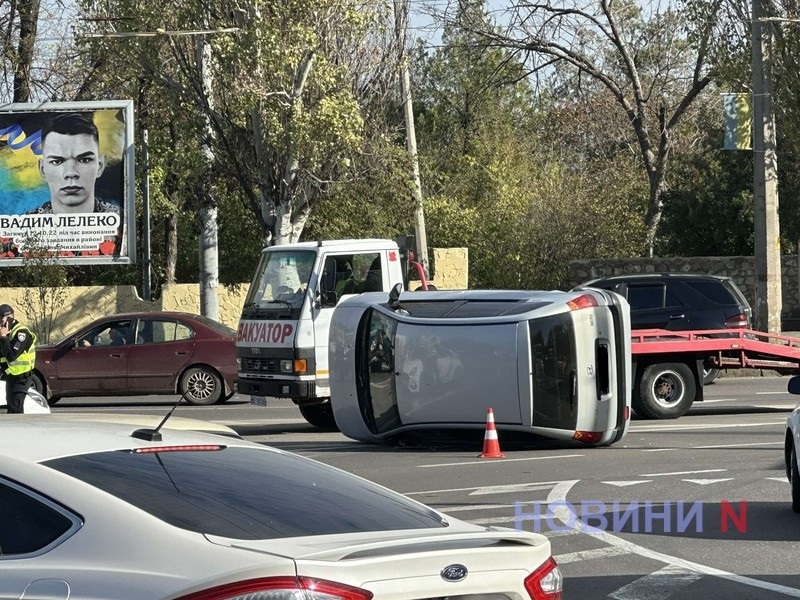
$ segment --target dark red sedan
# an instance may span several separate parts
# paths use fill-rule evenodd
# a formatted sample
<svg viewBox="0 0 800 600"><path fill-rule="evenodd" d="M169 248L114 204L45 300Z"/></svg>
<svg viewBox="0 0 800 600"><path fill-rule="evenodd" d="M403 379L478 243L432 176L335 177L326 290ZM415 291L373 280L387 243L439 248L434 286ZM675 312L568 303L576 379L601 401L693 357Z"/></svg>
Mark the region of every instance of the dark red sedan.
<svg viewBox="0 0 800 600"><path fill-rule="evenodd" d="M100 318L69 335L54 345L38 345L34 376L35 387L53 404L63 397L168 394L183 394L189 403L203 405L225 401L234 394L237 371L234 330L206 317L186 313L168 312L118 314Z"/></svg>

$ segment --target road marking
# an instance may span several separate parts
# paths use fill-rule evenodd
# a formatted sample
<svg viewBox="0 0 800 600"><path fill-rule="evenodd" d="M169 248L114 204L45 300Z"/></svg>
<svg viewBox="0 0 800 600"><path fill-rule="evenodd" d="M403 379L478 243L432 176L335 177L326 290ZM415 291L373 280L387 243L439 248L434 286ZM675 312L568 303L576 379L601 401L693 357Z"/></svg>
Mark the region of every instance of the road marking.
<svg viewBox="0 0 800 600"><path fill-rule="evenodd" d="M532 491L548 490L554 487L551 485L535 483L523 483L521 484L517 484L490 486L478 488L469 494L470 496L481 495L501 494L506 493L516 493Z"/></svg>
<svg viewBox="0 0 800 600"><path fill-rule="evenodd" d="M498 504L476 505L462 505L439 507L428 504L437 510L444 513L462 512L467 511L490 510L502 508L515 508L517 504ZM507 517L508 520L514 520L514 517Z"/></svg>
<svg viewBox="0 0 800 600"><path fill-rule="evenodd" d="M773 446L777 449L783 448L783 445L779 443L773 442L750 443L742 444L735 444L713 445L694 446L691 448L702 449L727 448L731 448L753 446Z"/></svg>
<svg viewBox="0 0 800 600"><path fill-rule="evenodd" d="M642 483L648 483L653 480L632 480L630 481L602 481L602 483L613 485L619 487L626 487Z"/></svg>
<svg viewBox="0 0 800 600"><path fill-rule="evenodd" d="M790 394L786 391L764 391L760 392L756 392L756 395L788 395ZM790 398L786 398L790 400L792 399Z"/></svg>
<svg viewBox="0 0 800 600"><path fill-rule="evenodd" d="M699 484L700 485L706 485L728 481L734 480L731 478L724 478L722 479L682 479L682 481Z"/></svg>
<svg viewBox="0 0 800 600"><path fill-rule="evenodd" d="M479 464L490 464L494 465L512 462L558 459L580 457L585 456L582 454L566 454L568 455L548 456L541 456L521 458L487 459L476 461L457 462L419 465L416 467L423 468L429 468L446 467Z"/></svg>
<svg viewBox="0 0 800 600"><path fill-rule="evenodd" d="M469 491L480 489L487 486L469 486L471 487L455 488L432 490L428 490L413 492L401 492L405 495L413 496L414 495L441 494L440 493L460 492ZM557 481L552 481L550 482L538 482L538 485L550 487L551 488L561 482Z"/></svg>
<svg viewBox="0 0 800 600"><path fill-rule="evenodd" d="M726 472L728 469L709 469L705 470L683 471L674 472L652 473L639 475L642 477L673 476L676 475L691 475L705 473L722 472Z"/></svg>
<svg viewBox="0 0 800 600"><path fill-rule="evenodd" d="M684 430L721 429L744 428L777 425L785 425L785 420L780 421L756 423L718 423L687 425L652 425L632 426L629 433L642 432L680 431Z"/></svg>
<svg viewBox="0 0 800 600"><path fill-rule="evenodd" d="M691 561L665 554L630 542L605 531L582 531L587 535L632 554L637 555L664 563L674 568L697 573L703 575L710 575L748 586L758 588L796 598L800 598L800 589L793 588L740 575ZM567 493L580 480L562 481L555 486L548 496L548 502L554 506L552 512L559 521L575 530L586 530L589 526L581 521L578 516L568 508Z"/></svg>
<svg viewBox="0 0 800 600"><path fill-rule="evenodd" d="M668 598L677 592L679 588L687 587L702 577L699 573L678 566L669 565L651 574L636 580L612 593L608 596L615 600L660 600Z"/></svg>
<svg viewBox="0 0 800 600"><path fill-rule="evenodd" d="M607 547L558 555L553 557L559 565L593 559L597 559L628 554L628 550L611 546L605 546ZM640 598L637 600L644 600Z"/></svg>
<svg viewBox="0 0 800 600"><path fill-rule="evenodd" d="M789 483L788 478L784 476L785 477L769 477L765 479L776 481L783 483Z"/></svg>

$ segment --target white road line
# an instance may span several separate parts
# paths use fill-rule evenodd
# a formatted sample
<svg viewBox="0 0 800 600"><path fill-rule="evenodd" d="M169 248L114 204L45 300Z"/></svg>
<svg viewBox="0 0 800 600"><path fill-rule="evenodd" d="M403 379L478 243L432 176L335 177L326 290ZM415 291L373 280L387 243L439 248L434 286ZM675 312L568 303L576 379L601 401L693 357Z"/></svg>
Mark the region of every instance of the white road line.
<svg viewBox="0 0 800 600"><path fill-rule="evenodd" d="M485 465L490 464L494 465L512 462L544 460L570 458L581 457L585 455L581 454L566 454L568 455L548 456L542 456L519 458L489 459L482 459L478 461L471 461L431 464L421 465L417 465L418 468L433 468L480 464Z"/></svg>
<svg viewBox="0 0 800 600"><path fill-rule="evenodd" d="M759 580L714 568L709 566L682 559L640 546L604 531L584 531L585 534L629 553L662 562L675 568L700 574L714 576L748 586L762 589L791 597L800 598L800 589L790 587ZM577 530L587 530L588 525L582 522L576 514L569 510L566 498L569 491L579 480L561 482L555 486L548 497L548 502L556 505L552 512L559 521Z"/></svg>
<svg viewBox="0 0 800 600"><path fill-rule="evenodd" d="M470 496L499 494L508 493L519 493L533 491L550 490L553 486L549 484L531 483L522 483L520 484L499 485L493 486L486 486L478 488L469 494Z"/></svg>
<svg viewBox="0 0 800 600"><path fill-rule="evenodd" d="M442 493L457 492L472 491L486 488L486 486L469 486L471 487L455 488L432 490L428 490L413 492L403 492L404 495L410 495L408 496L418 495L437 494ZM557 481L552 481L550 482L537 482L537 485L546 486L551 488L561 482Z"/></svg>
<svg viewBox="0 0 800 600"><path fill-rule="evenodd" d="M615 600L663 600L670 597L680 588L686 587L703 577L699 573L676 566L668 565L667 566L651 574L636 580L612 593L608 596Z"/></svg>
<svg viewBox="0 0 800 600"><path fill-rule="evenodd" d="M611 546L605 546L607 547L558 555L553 557L559 565L593 559L598 559L628 554L627 550ZM642 597L636 600L643 600Z"/></svg>
<svg viewBox="0 0 800 600"><path fill-rule="evenodd" d="M626 487L643 483L649 483L653 480L629 480L627 481L602 481L602 483L612 485L619 487Z"/></svg>
<svg viewBox="0 0 800 600"><path fill-rule="evenodd" d="M652 477L663 476L686 475L691 475L704 473L725 472L728 470L726 469L708 469L706 470L680 471L678 472L667 472L657 473L641 474L640 477Z"/></svg>
<svg viewBox="0 0 800 600"><path fill-rule="evenodd" d="M733 480L733 478L723 478L721 479L682 479L682 481L702 485L707 485L711 484L724 482Z"/></svg>
<svg viewBox="0 0 800 600"><path fill-rule="evenodd" d="M743 447L754 446L773 446L777 449L782 449L784 445L779 443L773 442L761 442L763 443L730 444L718 445L714 445L694 446L691 448L700 449L729 448Z"/></svg>
<svg viewBox="0 0 800 600"><path fill-rule="evenodd" d="M756 392L756 395L787 395L787 399L791 400L789 393L786 391L764 391L760 392Z"/></svg>
<svg viewBox="0 0 800 600"><path fill-rule="evenodd" d="M785 425L785 419L781 421L753 423L717 423L686 425L633 425L628 433L646 432L679 431L684 430L723 429L744 428L765 426L778 425Z"/></svg>
<svg viewBox="0 0 800 600"><path fill-rule="evenodd" d="M490 510L502 508L515 508L517 504L490 504L486 505L461 505L441 507L435 507L438 511L449 514L456 512L486 510ZM509 517L508 520L514 520L514 517Z"/></svg>

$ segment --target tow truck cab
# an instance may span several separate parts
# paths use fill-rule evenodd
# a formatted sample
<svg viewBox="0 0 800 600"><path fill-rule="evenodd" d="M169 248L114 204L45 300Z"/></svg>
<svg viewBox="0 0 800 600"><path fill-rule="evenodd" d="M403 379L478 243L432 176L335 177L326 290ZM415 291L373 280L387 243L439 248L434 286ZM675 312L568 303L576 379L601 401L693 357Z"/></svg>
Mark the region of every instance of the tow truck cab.
<svg viewBox="0 0 800 600"><path fill-rule="evenodd" d="M306 242L268 247L263 250L245 301L238 327L236 349L239 366L238 393L251 396L251 403L266 406L268 397L290 398L297 404L306 420L319 427L336 427L330 404L330 378L328 361L329 329L334 307L342 298L368 291L388 291L397 283L407 284L407 255L395 241L382 239L340 240Z"/></svg>

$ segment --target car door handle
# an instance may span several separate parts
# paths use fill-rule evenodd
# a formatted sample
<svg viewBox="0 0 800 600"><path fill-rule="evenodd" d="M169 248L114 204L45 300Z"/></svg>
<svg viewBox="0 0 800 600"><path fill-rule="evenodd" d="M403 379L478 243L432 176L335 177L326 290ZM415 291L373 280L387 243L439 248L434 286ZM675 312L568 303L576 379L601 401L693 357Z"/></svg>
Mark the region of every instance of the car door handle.
<svg viewBox="0 0 800 600"><path fill-rule="evenodd" d="M685 314L679 314L677 315L673 315L669 316L669 319L672 320L677 319L681 319L685 317Z"/></svg>
<svg viewBox="0 0 800 600"><path fill-rule="evenodd" d="M176 351L175 354L181 356L189 354L189 352L187 351Z"/></svg>
<svg viewBox="0 0 800 600"><path fill-rule="evenodd" d="M110 356L112 358L123 358L127 355L123 354L115 353L111 353Z"/></svg>

